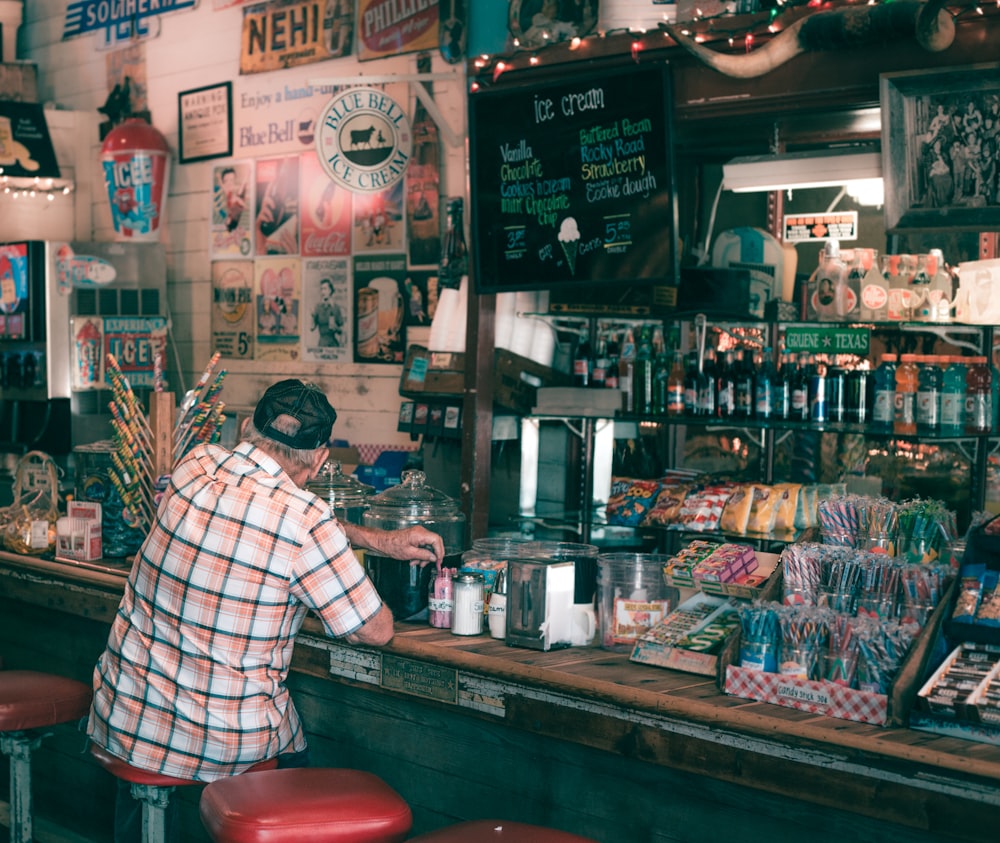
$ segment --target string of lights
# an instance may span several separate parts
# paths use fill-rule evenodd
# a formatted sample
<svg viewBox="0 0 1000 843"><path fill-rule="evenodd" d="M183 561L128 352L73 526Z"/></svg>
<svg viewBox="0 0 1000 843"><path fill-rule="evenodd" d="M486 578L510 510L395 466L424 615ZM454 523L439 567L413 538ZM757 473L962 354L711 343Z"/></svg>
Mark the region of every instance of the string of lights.
<svg viewBox="0 0 1000 843"><path fill-rule="evenodd" d="M55 201L59 196L67 196L74 191L74 183L68 180L55 178L31 177L18 177L6 175L0 166L0 187L4 195L12 199L26 199L31 200L42 198L49 202Z"/></svg>
<svg viewBox="0 0 1000 843"><path fill-rule="evenodd" d="M662 22L651 20L648 29L634 28L601 29L599 25L592 33L566 40L549 39L543 32L544 45L524 48L515 36L510 39L508 49L502 53L477 56L472 62L476 76L469 85L474 92L481 84L495 83L504 72L570 60L595 49L600 42L609 39L625 41L628 37L632 59L638 61L642 51L678 46L663 26L667 24L673 25L683 34L702 44L725 45L727 49L749 52L768 39L802 18L819 11L854 6L871 6L890 3L894 0L869 0L853 3L832 3L819 0L763 0L760 11L748 14L725 11L704 13L696 7L691 21L674 22L676 5L662 13ZM946 8L955 21L972 18L1000 17L1000 0L986 2L973 1L948 3Z"/></svg>

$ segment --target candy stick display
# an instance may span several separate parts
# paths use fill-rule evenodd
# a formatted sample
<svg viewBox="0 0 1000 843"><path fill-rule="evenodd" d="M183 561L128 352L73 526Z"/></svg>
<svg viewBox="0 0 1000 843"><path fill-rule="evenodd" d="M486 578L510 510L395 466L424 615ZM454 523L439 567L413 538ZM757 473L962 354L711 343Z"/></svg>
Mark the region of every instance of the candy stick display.
<svg viewBox="0 0 1000 843"><path fill-rule="evenodd" d="M112 399L109 405L112 417L112 439L115 449L111 455L113 470L109 473L113 484L137 527L147 531L151 523L155 509L152 484L153 467L152 460L152 434L142 409L127 379L122 372L116 358L108 354L106 370L112 386Z"/></svg>
<svg viewBox="0 0 1000 843"><path fill-rule="evenodd" d="M220 352L215 352L193 388L187 392L177 414L177 421L175 429L175 442L179 440L190 422L190 418L194 413L199 402L204 399L204 394L210 387L209 382L214 368L221 356Z"/></svg>
<svg viewBox="0 0 1000 843"><path fill-rule="evenodd" d="M845 495L819 501L817 505L817 512L824 544L855 547L858 537L858 521L857 496L851 495Z"/></svg>
<svg viewBox="0 0 1000 843"><path fill-rule="evenodd" d="M819 545L811 544L787 545L782 552L780 558L782 569L784 593L784 604L789 605L816 605L816 596L821 577L822 563Z"/></svg>
<svg viewBox="0 0 1000 843"><path fill-rule="evenodd" d="M174 436L174 458L175 462L184 456L195 443L202 442L218 441L225 419L222 410L225 404L219 400L227 371L221 369L209 385L213 368L219 357L214 355L194 390L189 393L181 409Z"/></svg>
<svg viewBox="0 0 1000 843"><path fill-rule="evenodd" d="M802 606L780 607L778 614L782 637L780 668L782 674L795 676L804 679L816 679L818 675L818 656L825 649L828 637L827 621L831 614L828 610Z"/></svg>

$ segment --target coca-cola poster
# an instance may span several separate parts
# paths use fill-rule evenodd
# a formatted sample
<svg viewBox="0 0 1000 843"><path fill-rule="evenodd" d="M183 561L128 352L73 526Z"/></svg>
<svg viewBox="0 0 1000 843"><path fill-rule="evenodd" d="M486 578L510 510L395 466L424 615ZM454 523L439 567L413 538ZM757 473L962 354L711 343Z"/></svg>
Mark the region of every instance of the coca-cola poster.
<svg viewBox="0 0 1000 843"><path fill-rule="evenodd" d="M299 244L299 156L259 159L256 163L256 199L254 225L255 237L255 254L259 256L274 255L298 255L300 251Z"/></svg>
<svg viewBox="0 0 1000 843"><path fill-rule="evenodd" d="M329 178L320 164L315 152L307 152L300 157L301 183L300 195L301 213L301 247L303 257L341 256L350 254L351 236L352 193Z"/></svg>
<svg viewBox="0 0 1000 843"><path fill-rule="evenodd" d="M210 230L210 252L212 257L248 258L251 254L253 245L252 230L254 215L253 168L251 162L231 162L213 167L212 212Z"/></svg>
<svg viewBox="0 0 1000 843"><path fill-rule="evenodd" d="M352 362L352 294L350 264L349 258L309 259L303 262L302 295L303 329L302 333L303 357L306 361L324 362Z"/></svg>

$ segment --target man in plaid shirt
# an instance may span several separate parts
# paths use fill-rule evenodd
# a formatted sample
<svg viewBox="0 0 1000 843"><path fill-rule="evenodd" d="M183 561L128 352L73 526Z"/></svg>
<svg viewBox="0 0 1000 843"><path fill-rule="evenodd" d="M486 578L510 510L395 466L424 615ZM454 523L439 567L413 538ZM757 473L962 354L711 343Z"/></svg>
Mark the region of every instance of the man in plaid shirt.
<svg viewBox="0 0 1000 843"><path fill-rule="evenodd" d="M384 555L422 565L445 558L442 538L422 526L388 532L337 521L326 502L304 488L326 461L335 412L319 388L291 378L268 388L243 430L243 441L231 452L215 444L196 447L175 468L151 530L132 569L107 644L94 672L94 699L88 725L90 740L133 766L183 779L206 782L243 772L258 762L277 757L280 767L306 764L306 743L301 723L285 685L295 636L310 609L319 618L328 634L355 643L381 645L393 638L393 618L352 551L352 543ZM126 787L120 787L116 824L120 829L135 822L140 814Z"/></svg>

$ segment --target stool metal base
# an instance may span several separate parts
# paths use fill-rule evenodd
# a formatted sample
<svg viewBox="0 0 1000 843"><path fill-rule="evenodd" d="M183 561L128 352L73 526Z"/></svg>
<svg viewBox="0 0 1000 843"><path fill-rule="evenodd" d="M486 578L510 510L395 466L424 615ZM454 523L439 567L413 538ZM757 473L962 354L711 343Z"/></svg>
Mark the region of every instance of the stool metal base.
<svg viewBox="0 0 1000 843"><path fill-rule="evenodd" d="M10 843L31 843L33 834L32 819L31 755L40 745L44 735L27 732L0 732L0 752L9 757L10 781Z"/></svg>

